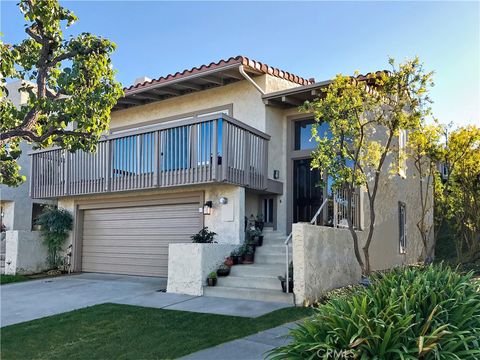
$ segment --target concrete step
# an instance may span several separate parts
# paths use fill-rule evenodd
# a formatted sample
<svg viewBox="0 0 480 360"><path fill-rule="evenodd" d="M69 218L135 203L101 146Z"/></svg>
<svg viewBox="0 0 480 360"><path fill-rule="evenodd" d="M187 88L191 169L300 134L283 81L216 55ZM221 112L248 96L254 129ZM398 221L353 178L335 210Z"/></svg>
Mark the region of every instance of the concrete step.
<svg viewBox="0 0 480 360"><path fill-rule="evenodd" d="M274 254L276 255L268 254L258 254L256 251L255 256L255 264L261 265L262 264L285 264L285 254Z"/></svg>
<svg viewBox="0 0 480 360"><path fill-rule="evenodd" d="M281 255L285 256L285 247L283 246L279 247L263 246L261 247L256 247L256 249L255 256L260 255ZM291 254L291 250L290 248L290 252Z"/></svg>
<svg viewBox="0 0 480 360"><path fill-rule="evenodd" d="M293 304L293 294L288 294L284 293L280 290L261 289L243 288L232 287L222 286L216 285L218 286L210 287L208 286L204 287L204 296L220 297L227 298L243 299L252 300L262 301L279 302Z"/></svg>
<svg viewBox="0 0 480 360"><path fill-rule="evenodd" d="M260 289L281 290L281 284L278 277L272 276L234 276L230 275L226 277L219 277L217 285L219 286L237 288L247 288Z"/></svg>
<svg viewBox="0 0 480 360"><path fill-rule="evenodd" d="M275 276L284 275L285 271L285 265L278 264L266 265L260 265L255 263L250 265L234 265L231 269L230 276L255 276L259 277L270 276Z"/></svg>

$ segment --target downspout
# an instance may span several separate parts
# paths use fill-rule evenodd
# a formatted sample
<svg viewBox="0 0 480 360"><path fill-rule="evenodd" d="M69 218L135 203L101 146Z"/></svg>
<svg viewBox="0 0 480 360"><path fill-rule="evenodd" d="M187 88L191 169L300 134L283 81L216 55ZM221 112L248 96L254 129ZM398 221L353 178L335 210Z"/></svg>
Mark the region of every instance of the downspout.
<svg viewBox="0 0 480 360"><path fill-rule="evenodd" d="M239 71L242 76L248 81L263 95L265 95L265 91L247 74L244 70L243 64L239 66Z"/></svg>

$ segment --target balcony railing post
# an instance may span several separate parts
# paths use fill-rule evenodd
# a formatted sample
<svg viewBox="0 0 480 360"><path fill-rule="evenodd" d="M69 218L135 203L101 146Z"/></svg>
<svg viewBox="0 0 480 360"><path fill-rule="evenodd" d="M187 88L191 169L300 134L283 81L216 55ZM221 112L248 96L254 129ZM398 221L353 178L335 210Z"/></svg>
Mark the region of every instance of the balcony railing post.
<svg viewBox="0 0 480 360"><path fill-rule="evenodd" d="M35 180L34 163L34 154L30 154L32 155L29 155L30 168L29 185L29 196L32 197L33 197L33 184Z"/></svg>
<svg viewBox="0 0 480 360"><path fill-rule="evenodd" d="M229 157L228 150L228 135L229 129L228 122L224 119L223 118L222 125L222 180L225 181L228 179L228 155Z"/></svg>
<svg viewBox="0 0 480 360"><path fill-rule="evenodd" d="M63 190L64 195L68 195L69 193L69 183L70 179L69 170L69 163L70 165L69 158L70 158L69 154L70 153L66 150L63 151L64 156L63 167L63 176L64 188L64 192Z"/></svg>
<svg viewBox="0 0 480 360"><path fill-rule="evenodd" d="M111 150L113 140L107 140L106 153L106 159L105 180L105 189L107 192L111 191L112 173L112 156L113 154Z"/></svg>
<svg viewBox="0 0 480 360"><path fill-rule="evenodd" d="M217 129L218 125L218 120L213 120L212 125L213 123L213 130L212 134L213 140L212 151L211 178L213 182L217 179L218 159L218 152L217 154L218 146L218 133Z"/></svg>
<svg viewBox="0 0 480 360"><path fill-rule="evenodd" d="M250 134L248 131L244 131L244 145L245 147L244 152L245 156L244 163L244 185L249 186L250 186L250 154L251 148L250 150L251 145L250 138Z"/></svg>
<svg viewBox="0 0 480 360"><path fill-rule="evenodd" d="M160 151L159 142L160 132L155 130L154 135L154 144L153 165L153 177L154 175L153 182L153 186L156 187L159 185L159 167Z"/></svg>

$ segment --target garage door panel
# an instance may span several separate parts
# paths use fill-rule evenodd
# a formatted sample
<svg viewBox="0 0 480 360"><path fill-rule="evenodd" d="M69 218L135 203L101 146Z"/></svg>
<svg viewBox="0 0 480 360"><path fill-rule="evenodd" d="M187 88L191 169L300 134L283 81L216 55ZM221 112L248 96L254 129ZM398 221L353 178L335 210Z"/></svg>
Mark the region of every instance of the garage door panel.
<svg viewBox="0 0 480 360"><path fill-rule="evenodd" d="M160 264L164 263L168 259L168 255L160 255L153 257L148 258L144 256L132 256L128 257L114 256L109 256L109 257L98 255L93 255L95 256L90 256L88 261L92 263L103 264L125 265L142 267L145 266L156 267L161 266ZM161 262L158 261L161 260Z"/></svg>
<svg viewBox="0 0 480 360"><path fill-rule="evenodd" d="M86 231L86 236L94 236L98 235L113 236L132 236L132 237L144 235L156 235L159 233L165 233L165 237L169 233L176 233L185 236L191 235L195 233L198 228L193 226L185 227L180 225L176 226L171 226L157 227L147 228L139 226L134 228L108 228L89 230Z"/></svg>
<svg viewBox="0 0 480 360"><path fill-rule="evenodd" d="M139 255L148 257L152 256L154 257L158 255L168 255L168 247L148 246L136 247L134 248L126 246L118 246L115 251L115 257L134 257ZM85 257L93 256L97 256L100 254L107 256L112 256L111 251L109 246L95 246L89 246L87 251L84 254Z"/></svg>
<svg viewBox="0 0 480 360"><path fill-rule="evenodd" d="M182 226L189 226L185 222L185 216L184 218L172 219L156 219L152 220L148 219L142 220L138 219L136 220L126 220L92 221L88 222L91 227L90 230L120 228L124 229L135 228L160 228ZM196 224L192 224L188 227L192 228L196 228Z"/></svg>
<svg viewBox="0 0 480 360"><path fill-rule="evenodd" d="M191 207L185 209L166 212L162 212L157 210L153 211L146 212L142 211L132 213L132 211L119 213L114 212L110 213L94 214L85 214L85 221L112 221L112 215L116 216L114 220L124 220L147 219L151 220L158 219L160 214L162 214L162 218L174 219L183 218L186 216L185 215L194 217L198 214L198 210L192 210Z"/></svg>
<svg viewBox="0 0 480 360"><path fill-rule="evenodd" d="M140 237L122 236L118 236L114 239L112 239L112 236L92 236L84 237L84 246L93 246L97 245L102 246L110 246L108 247L117 246L137 247L148 246L156 246L171 243L177 243L186 242L185 237L187 235L181 235L171 236L167 235L163 236L152 235L148 236L144 235ZM134 242L136 246L132 246L132 242ZM189 238L188 242L192 241Z"/></svg>
<svg viewBox="0 0 480 360"><path fill-rule="evenodd" d="M160 276L164 277L167 276L168 272L167 266L163 266L151 267L146 266L142 267L125 265L120 265L110 264L106 268L104 264L100 264L85 262L83 266L87 267L89 272L97 272L119 274L135 275L146 276Z"/></svg>
<svg viewBox="0 0 480 360"><path fill-rule="evenodd" d="M82 251L82 271L117 273L138 275L167 276L168 268L168 244L173 243L191 242L191 236L200 229L203 214L198 212L199 203L190 203L170 204L117 208L84 210L84 215Z"/></svg>

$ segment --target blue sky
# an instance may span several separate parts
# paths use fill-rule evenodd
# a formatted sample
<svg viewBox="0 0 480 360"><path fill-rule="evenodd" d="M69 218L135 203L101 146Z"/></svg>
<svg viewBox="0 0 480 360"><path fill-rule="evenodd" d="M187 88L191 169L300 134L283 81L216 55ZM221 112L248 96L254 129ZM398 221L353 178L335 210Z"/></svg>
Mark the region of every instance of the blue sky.
<svg viewBox="0 0 480 360"><path fill-rule="evenodd" d="M435 86L431 93L434 113L443 122L453 122L459 125L470 123L480 124L480 2L198 2L62 1L64 6L74 11L80 20L66 34L89 32L106 37L117 43L118 48L113 57L114 66L118 69L118 79L128 87L136 77L144 75L155 77L241 54L305 77L314 77L318 81L328 79L338 73L351 74L356 70L367 72L387 68L387 57L392 56L399 60L419 55L428 70L435 70ZM15 43L24 38L23 19L15 5L17 1L1 1L1 30L4 42Z"/></svg>

